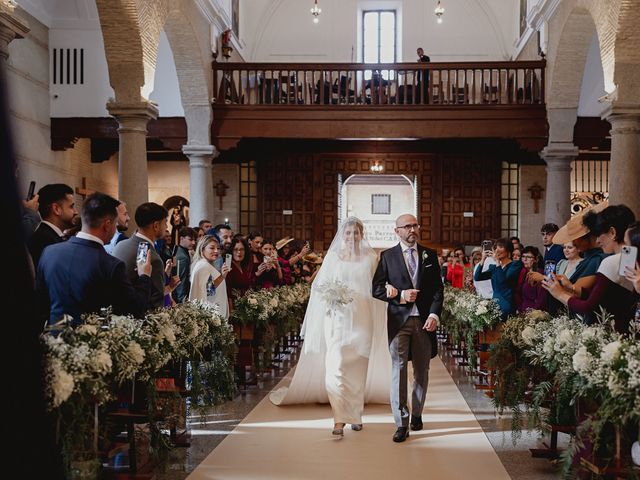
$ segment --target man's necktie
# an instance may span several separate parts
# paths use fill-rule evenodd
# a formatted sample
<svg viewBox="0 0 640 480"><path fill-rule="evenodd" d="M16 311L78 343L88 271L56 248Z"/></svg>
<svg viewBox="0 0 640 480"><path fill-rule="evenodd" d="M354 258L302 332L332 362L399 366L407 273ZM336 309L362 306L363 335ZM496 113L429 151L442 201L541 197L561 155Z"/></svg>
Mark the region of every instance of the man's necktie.
<svg viewBox="0 0 640 480"><path fill-rule="evenodd" d="M407 248L408 261L408 265L410 276L413 277L416 271L417 267L416 261L414 256L413 254L414 248L409 248L408 250Z"/></svg>

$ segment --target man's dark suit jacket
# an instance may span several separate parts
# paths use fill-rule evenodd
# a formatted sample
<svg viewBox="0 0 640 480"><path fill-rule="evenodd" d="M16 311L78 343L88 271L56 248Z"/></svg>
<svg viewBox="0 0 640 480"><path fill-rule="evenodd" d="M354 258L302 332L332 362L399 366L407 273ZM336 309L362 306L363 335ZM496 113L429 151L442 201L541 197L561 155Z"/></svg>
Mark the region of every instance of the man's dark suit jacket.
<svg viewBox="0 0 640 480"><path fill-rule="evenodd" d="M374 297L388 303L387 313L388 325L388 339L390 343L408 318L414 303L400 303L402 290L414 289L404 258L402 243L383 252L373 278L372 293ZM431 313L440 316L443 302L443 286L440 274L440 268L436 252L416 244L418 256L418 276L415 288L420 290L415 303L423 323ZM386 287L387 283L398 289L398 296L390 299L386 297ZM435 332L428 332L432 343L432 358L437 355L437 342Z"/></svg>
<svg viewBox="0 0 640 480"><path fill-rule="evenodd" d="M191 285L190 280L190 271L191 257L188 250L185 247L179 246L176 255L176 265L180 269L176 271L180 278L180 282L173 291L172 295L176 303L182 303L188 300Z"/></svg>
<svg viewBox="0 0 640 480"><path fill-rule="evenodd" d="M141 276L137 286L133 286L126 275L124 263L106 252L99 243L81 238L73 237L67 241L51 246L44 251L37 272L37 291L44 319L48 313L49 324L57 323L65 313L71 316L78 322L81 314L97 312L102 308L112 306L115 314L131 314L140 319L148 308L152 288L150 278L145 275Z"/></svg>
<svg viewBox="0 0 640 480"><path fill-rule="evenodd" d="M40 223L40 224L28 241L28 246L33 262L35 268L37 268L40 259L44 248L50 245L60 243L65 240L57 234L50 226L45 223Z"/></svg>
<svg viewBox="0 0 640 480"><path fill-rule="evenodd" d="M544 262L548 261L553 261L557 264L560 260L565 259L564 251L562 246L557 244L553 244L548 251L545 251L544 258Z"/></svg>

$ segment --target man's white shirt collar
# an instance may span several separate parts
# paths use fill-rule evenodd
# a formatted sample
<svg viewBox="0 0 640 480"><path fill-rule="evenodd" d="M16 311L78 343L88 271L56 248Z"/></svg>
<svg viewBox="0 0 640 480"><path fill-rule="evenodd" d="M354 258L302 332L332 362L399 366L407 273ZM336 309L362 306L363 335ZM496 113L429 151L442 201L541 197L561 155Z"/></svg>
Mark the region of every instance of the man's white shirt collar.
<svg viewBox="0 0 640 480"><path fill-rule="evenodd" d="M153 241L144 235L139 232L136 232L135 235L150 243L152 245L154 245L154 241Z"/></svg>
<svg viewBox="0 0 640 480"><path fill-rule="evenodd" d="M102 246L104 246L104 242L99 238L91 234L84 232L81 231L76 234L77 239L78 238L79 238L91 241L98 243Z"/></svg>
<svg viewBox="0 0 640 480"><path fill-rule="evenodd" d="M64 237L64 235L63 231L58 228L57 226L52 223L45 220L42 220L41 224L42 223L46 224L55 231L58 236L63 237Z"/></svg>

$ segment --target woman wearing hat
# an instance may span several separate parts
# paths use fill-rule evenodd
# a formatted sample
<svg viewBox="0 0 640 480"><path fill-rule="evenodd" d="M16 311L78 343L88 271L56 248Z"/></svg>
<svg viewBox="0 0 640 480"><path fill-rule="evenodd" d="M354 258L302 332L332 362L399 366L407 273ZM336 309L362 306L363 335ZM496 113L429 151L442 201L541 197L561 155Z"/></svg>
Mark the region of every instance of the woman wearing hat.
<svg viewBox="0 0 640 480"><path fill-rule="evenodd" d="M299 262L310 250L308 243L305 244L299 253L292 254L292 249L290 244L294 239L288 236L276 242L275 248L278 254L278 259L283 275L283 284L290 285L294 283L294 279L292 273L292 266Z"/></svg>
<svg viewBox="0 0 640 480"><path fill-rule="evenodd" d="M617 205L608 207L598 214L590 213L585 216L583 222L596 237L598 244L602 246L604 253L610 255L602 261L598 269L593 287L578 297L572 295L555 279L545 279L542 284L554 297L568 307L571 312L580 315L586 323L592 323L595 319L595 314L602 308L614 317L616 331L626 332L633 313L632 310L635 305L635 296L632 284L623 276L619 276L620 251L624 243L624 236L628 226L636 220L632 211L624 205Z"/></svg>
<svg viewBox="0 0 640 480"><path fill-rule="evenodd" d="M578 263L570 274L562 271L563 264L559 262L556 266L556 273L555 277L559 284L571 295L580 296L583 289L587 290L594 286L599 265L607 255L603 253L597 242L597 236L592 230L596 212L602 210L605 206L597 206L573 217L554 235L554 242L561 245L571 242L582 257L582 261ZM533 284L539 284L546 278L539 272L530 272L527 277L528 281ZM561 305L551 297L547 308L550 313L555 313Z"/></svg>

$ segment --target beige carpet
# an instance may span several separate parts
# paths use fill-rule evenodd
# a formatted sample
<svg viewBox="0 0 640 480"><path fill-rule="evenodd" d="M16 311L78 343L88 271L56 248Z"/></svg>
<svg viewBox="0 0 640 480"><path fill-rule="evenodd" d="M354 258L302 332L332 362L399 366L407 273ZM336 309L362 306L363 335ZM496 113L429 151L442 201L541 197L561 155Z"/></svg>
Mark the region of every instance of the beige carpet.
<svg viewBox="0 0 640 480"><path fill-rule="evenodd" d="M424 416L425 430L411 433L407 442L395 444L391 440L395 427L388 405L366 406L364 420L364 429L358 433L346 428L344 438L333 438L330 433L333 423L329 405L275 406L265 397L234 431L194 470L187 480L240 479L317 479L328 480L361 478L398 480L410 478L435 480L482 479L493 480L510 479L507 473L453 381L440 360L436 357L431 364L431 376Z"/></svg>

